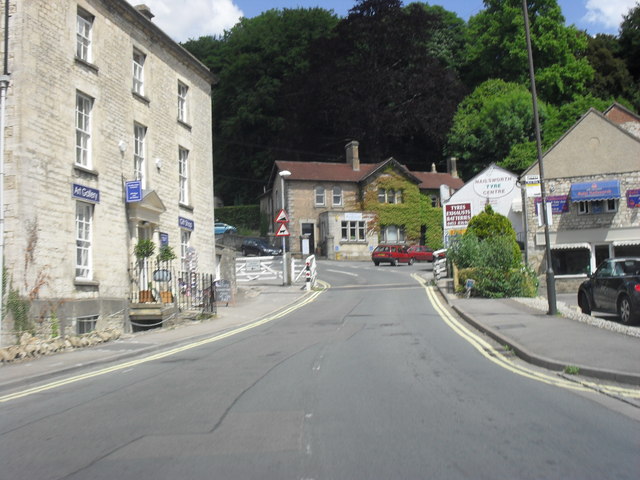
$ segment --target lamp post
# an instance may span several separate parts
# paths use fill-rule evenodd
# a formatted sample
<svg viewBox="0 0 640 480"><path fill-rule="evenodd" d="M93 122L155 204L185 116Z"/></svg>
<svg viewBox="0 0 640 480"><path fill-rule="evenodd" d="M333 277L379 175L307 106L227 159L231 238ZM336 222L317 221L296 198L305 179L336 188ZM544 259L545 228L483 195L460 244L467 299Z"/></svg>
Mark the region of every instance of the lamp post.
<svg viewBox="0 0 640 480"><path fill-rule="evenodd" d="M540 207L542 209L544 225L545 245L546 262L547 266L546 272L547 294L549 308L548 315L555 315L557 311L554 270L552 266L549 229L549 220L546 205L545 183L541 143L540 128L538 110L533 58L530 33L527 0L522 0L522 5L529 64L529 70L533 108L535 131L541 190L541 202Z"/></svg>
<svg viewBox="0 0 640 480"><path fill-rule="evenodd" d="M286 243L285 236L282 236L282 248L283 270L283 285L287 285L288 278L287 277L287 264L286 247ZM282 209L286 211L285 204L285 196L284 192L285 182L285 177L291 176L291 172L287 170L279 171L279 175L281 178L281 205Z"/></svg>

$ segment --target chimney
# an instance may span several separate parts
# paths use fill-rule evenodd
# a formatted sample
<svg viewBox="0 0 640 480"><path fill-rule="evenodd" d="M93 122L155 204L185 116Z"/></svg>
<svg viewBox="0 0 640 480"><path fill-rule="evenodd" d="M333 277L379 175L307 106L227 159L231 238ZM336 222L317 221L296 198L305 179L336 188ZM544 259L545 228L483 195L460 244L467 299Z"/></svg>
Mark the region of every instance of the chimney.
<svg viewBox="0 0 640 480"><path fill-rule="evenodd" d="M433 173L437 173L437 171L435 163L432 163L431 172Z"/></svg>
<svg viewBox="0 0 640 480"><path fill-rule="evenodd" d="M449 162L449 172L451 176L455 178L459 178L457 170L457 158L455 157L450 157Z"/></svg>
<svg viewBox="0 0 640 480"><path fill-rule="evenodd" d="M345 145L346 155L346 160L347 164L351 165L354 171L359 171L360 169L359 153L358 152L359 142L355 141L352 141Z"/></svg>
<svg viewBox="0 0 640 480"><path fill-rule="evenodd" d="M143 15L150 21L151 21L154 16L148 6L144 4L139 4L134 7L137 11Z"/></svg>

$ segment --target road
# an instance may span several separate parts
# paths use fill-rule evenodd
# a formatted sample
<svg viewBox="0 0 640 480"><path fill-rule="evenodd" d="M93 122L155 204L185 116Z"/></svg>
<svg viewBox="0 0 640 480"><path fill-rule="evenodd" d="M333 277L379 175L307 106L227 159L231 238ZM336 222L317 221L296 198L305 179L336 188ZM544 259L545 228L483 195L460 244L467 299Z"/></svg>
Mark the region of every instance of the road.
<svg viewBox="0 0 640 480"><path fill-rule="evenodd" d="M66 479L262 479L450 479L637 479L640 468L640 426L637 409L603 396L539 382L490 361L490 354L474 348L468 339L477 333L445 319L428 289L412 275L426 269L424 264L397 267L328 262L320 264L320 277L332 287L311 303L286 316L214 342L189 345L172 355L93 376L90 370L82 381L52 386L38 393L0 404L0 478Z"/></svg>

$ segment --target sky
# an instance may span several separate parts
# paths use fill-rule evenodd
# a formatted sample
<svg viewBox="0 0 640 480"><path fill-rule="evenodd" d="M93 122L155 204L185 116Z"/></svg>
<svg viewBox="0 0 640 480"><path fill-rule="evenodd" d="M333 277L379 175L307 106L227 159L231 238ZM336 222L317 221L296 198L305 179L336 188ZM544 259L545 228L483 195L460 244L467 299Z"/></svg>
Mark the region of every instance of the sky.
<svg viewBox="0 0 640 480"><path fill-rule="evenodd" d="M252 18L269 9L320 7L334 12L341 17L346 16L357 0L127 0L133 4L145 3L156 17L152 20L175 41L182 42L208 35L220 35L234 26L241 17ZM592 35L599 33L617 34L622 18L639 0L558 0L567 24L572 24ZM428 0L424 3L442 6L465 20L483 9L483 0ZM412 1L404 0L405 5Z"/></svg>

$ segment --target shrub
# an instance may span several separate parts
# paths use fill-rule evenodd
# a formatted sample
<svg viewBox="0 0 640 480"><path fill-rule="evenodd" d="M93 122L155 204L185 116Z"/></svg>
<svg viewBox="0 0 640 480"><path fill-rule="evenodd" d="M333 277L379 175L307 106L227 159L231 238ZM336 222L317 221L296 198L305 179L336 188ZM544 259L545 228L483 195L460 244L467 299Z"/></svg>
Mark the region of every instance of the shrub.
<svg viewBox="0 0 640 480"><path fill-rule="evenodd" d="M259 231L261 226L260 209L260 205L243 205L241 206L237 206L219 207L215 208L215 214L216 222L223 222L235 226L239 230L244 229L256 231Z"/></svg>
<svg viewBox="0 0 640 480"><path fill-rule="evenodd" d="M533 271L527 267L512 268L507 270L498 270L491 268L482 267L480 268L469 268L458 270L458 278L463 290L467 280L472 278L475 282L472 292L473 296L492 298L519 297L533 297L537 296L538 281L537 277Z"/></svg>

